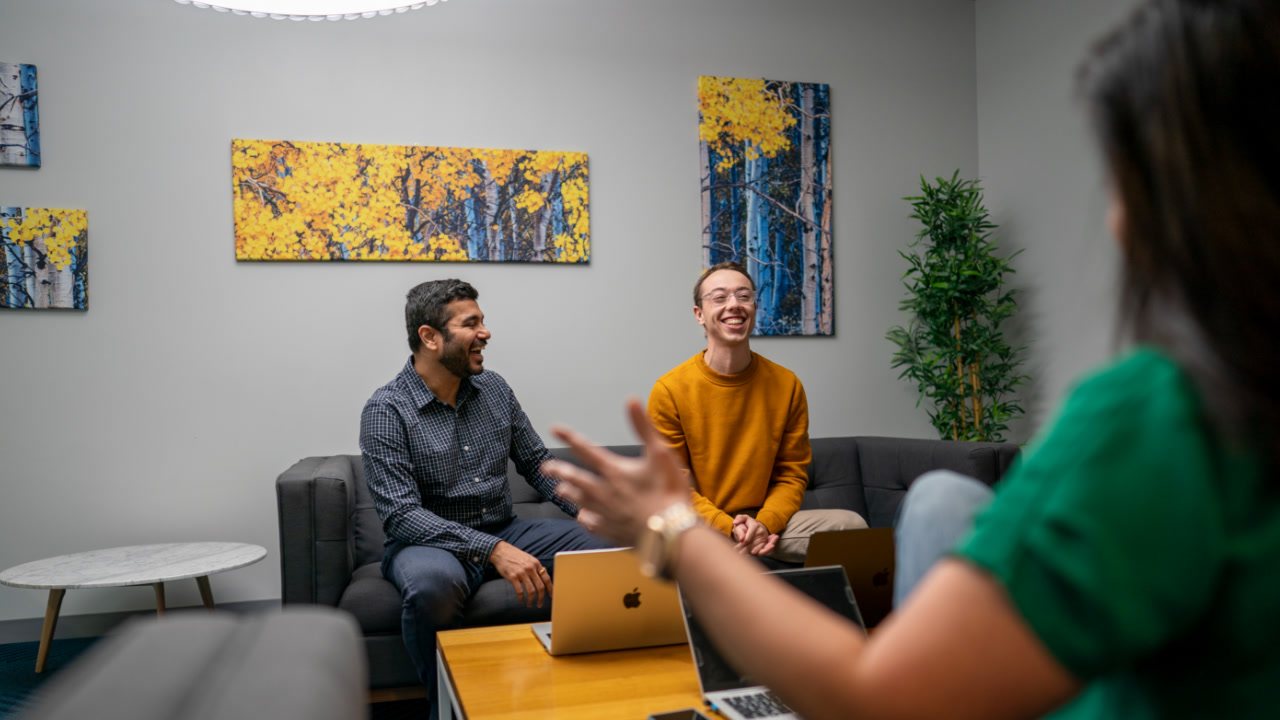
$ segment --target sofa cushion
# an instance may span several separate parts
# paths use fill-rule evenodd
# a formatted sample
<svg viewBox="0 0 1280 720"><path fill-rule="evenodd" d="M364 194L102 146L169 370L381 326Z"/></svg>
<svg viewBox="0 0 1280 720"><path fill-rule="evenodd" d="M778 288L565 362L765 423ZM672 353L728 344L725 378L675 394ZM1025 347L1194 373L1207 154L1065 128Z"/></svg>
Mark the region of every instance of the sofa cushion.
<svg viewBox="0 0 1280 720"><path fill-rule="evenodd" d="M849 509L869 520L858 460L858 446L855 438L819 438L811 441L813 455L808 470L809 484L801 505L801 509Z"/></svg>
<svg viewBox="0 0 1280 720"><path fill-rule="evenodd" d="M977 479L992 486L1008 467L1018 450L1017 445L877 437L857 437L858 463L865 492L868 513L865 517L871 527L892 527L898 508L908 488L920 475L935 469L951 470Z"/></svg>
<svg viewBox="0 0 1280 720"><path fill-rule="evenodd" d="M364 635L384 633L401 633L401 596L395 586L383 577L379 561L360 566L353 574L338 603L338 607L354 615Z"/></svg>

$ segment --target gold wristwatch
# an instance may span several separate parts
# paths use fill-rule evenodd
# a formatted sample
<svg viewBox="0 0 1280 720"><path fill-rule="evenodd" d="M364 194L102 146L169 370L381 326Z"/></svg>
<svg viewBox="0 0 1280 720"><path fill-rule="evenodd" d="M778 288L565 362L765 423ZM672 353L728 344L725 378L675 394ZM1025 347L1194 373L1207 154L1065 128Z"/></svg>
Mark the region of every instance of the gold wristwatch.
<svg viewBox="0 0 1280 720"><path fill-rule="evenodd" d="M657 577L669 580L673 578L671 563L674 553L675 542L679 535L698 524L699 516L688 502L678 502L648 518L645 531L637 544L636 551L638 555L642 573L649 577Z"/></svg>

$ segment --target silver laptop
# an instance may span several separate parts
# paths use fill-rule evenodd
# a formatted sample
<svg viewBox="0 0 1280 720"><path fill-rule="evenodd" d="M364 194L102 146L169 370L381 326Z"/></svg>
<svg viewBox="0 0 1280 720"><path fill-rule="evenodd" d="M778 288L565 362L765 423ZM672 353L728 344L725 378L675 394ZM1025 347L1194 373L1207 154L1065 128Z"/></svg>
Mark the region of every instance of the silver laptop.
<svg viewBox="0 0 1280 720"><path fill-rule="evenodd" d="M767 719L795 719L800 718L769 690L733 668L717 651L682 597L682 611L703 697L711 708L730 720ZM771 574L799 589L866 631L843 567L834 566L816 568L805 568L777 571Z"/></svg>
<svg viewBox="0 0 1280 720"><path fill-rule="evenodd" d="M821 532L812 534L804 565L808 567L839 565L844 568L858 604L858 608L867 628L874 628L892 609L895 562L894 528L866 528L864 529Z"/></svg>
<svg viewBox="0 0 1280 720"><path fill-rule="evenodd" d="M637 559L628 547L615 549L561 552L556 554L551 622L532 624L532 631L552 656L685 643L686 637L678 595L674 585L645 577L639 570Z"/></svg>

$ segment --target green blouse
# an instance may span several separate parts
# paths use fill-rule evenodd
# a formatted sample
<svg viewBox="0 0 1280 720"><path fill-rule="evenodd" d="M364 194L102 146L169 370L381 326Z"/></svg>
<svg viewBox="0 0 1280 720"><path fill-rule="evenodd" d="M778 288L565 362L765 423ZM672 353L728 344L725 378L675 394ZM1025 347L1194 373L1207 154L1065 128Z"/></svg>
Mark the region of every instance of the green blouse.
<svg viewBox="0 0 1280 720"><path fill-rule="evenodd" d="M1052 718L1280 718L1280 487L1264 478L1254 457L1216 447L1206 430L1195 389L1176 364L1156 350L1141 347L1084 380L998 488L995 498L957 552L996 577L1050 653L1087 687Z"/></svg>

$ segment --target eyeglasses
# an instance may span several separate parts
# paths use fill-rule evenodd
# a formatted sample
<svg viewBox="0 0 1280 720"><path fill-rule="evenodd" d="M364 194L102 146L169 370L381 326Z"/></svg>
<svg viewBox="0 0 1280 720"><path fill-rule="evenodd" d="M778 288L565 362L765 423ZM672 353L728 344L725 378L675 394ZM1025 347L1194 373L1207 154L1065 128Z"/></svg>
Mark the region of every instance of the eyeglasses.
<svg viewBox="0 0 1280 720"><path fill-rule="evenodd" d="M739 304L746 305L752 305L755 301L755 293L750 290L743 289L733 293L729 293L722 291L713 291L702 296L702 299L707 300L714 306L722 306L727 303L730 297L736 298Z"/></svg>

